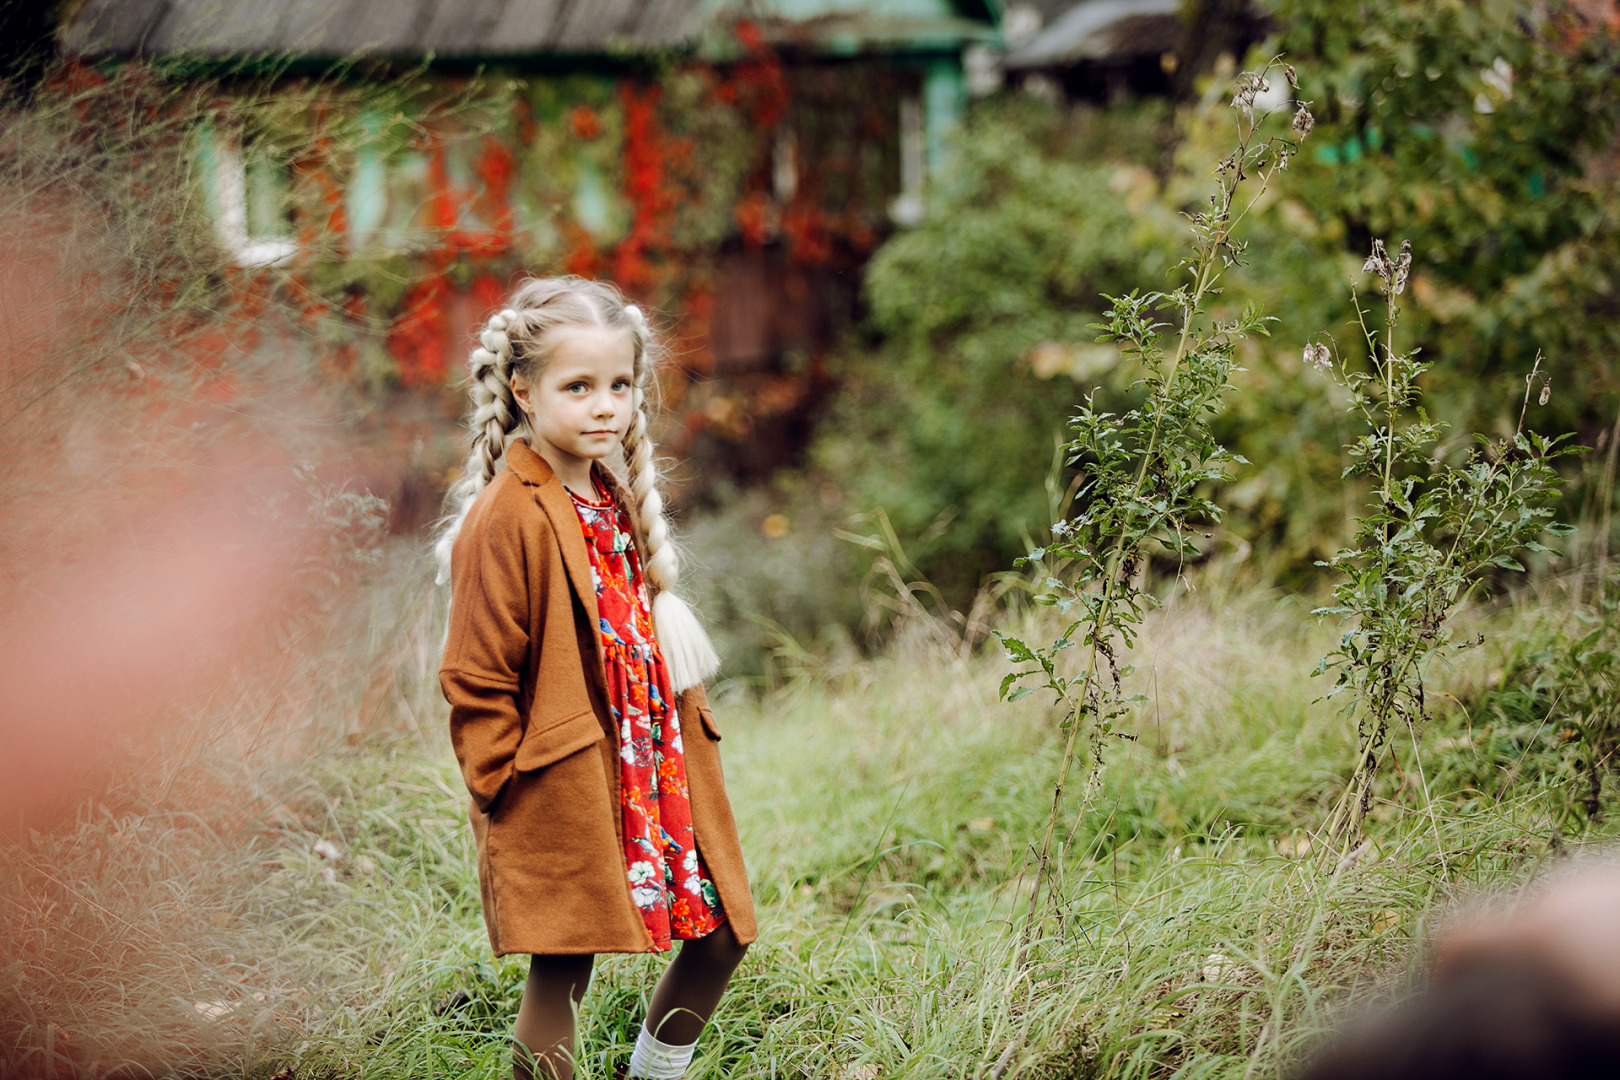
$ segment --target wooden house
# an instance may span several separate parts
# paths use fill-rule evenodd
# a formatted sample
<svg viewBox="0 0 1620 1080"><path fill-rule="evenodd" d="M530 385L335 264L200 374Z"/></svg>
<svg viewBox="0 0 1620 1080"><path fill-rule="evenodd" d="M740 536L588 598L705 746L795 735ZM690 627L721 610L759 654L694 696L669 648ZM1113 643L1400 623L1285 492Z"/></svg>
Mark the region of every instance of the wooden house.
<svg viewBox="0 0 1620 1080"><path fill-rule="evenodd" d="M402 507L402 519L423 518L454 459L459 370L476 326L523 274L569 272L609 278L666 314L679 368L666 379L664 448L699 462L692 475L757 478L794 457L828 383L824 359L856 318L862 265L887 233L919 218L927 175L942 162L966 96L961 55L973 43L998 44L997 0L98 0L84 0L68 14L58 36L64 53L97 64L153 61L271 104L246 123L226 110L196 133L198 171L223 244L271 289L291 282L330 303L349 333L330 334L358 382L374 388L378 430L414 451L423 508Z"/></svg>

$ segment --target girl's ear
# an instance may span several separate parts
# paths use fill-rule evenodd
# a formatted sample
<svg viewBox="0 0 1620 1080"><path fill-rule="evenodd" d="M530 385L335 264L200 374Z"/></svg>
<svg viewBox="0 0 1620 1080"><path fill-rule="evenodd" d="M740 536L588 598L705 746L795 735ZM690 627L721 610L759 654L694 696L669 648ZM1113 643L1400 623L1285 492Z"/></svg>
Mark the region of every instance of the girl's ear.
<svg viewBox="0 0 1620 1080"><path fill-rule="evenodd" d="M530 388L526 379L520 374L515 372L510 375L510 384L513 395L521 411L528 415L533 413L533 405L530 394Z"/></svg>

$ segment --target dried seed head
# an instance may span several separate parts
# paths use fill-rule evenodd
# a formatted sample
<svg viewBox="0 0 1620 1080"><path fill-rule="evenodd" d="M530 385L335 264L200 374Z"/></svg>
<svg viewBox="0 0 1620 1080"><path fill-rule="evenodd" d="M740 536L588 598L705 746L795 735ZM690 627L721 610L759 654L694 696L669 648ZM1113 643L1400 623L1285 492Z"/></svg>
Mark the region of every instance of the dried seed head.
<svg viewBox="0 0 1620 1080"><path fill-rule="evenodd" d="M1253 108L1257 95L1270 91L1270 83L1259 73L1245 71L1238 76L1235 85L1235 94L1231 106L1252 123L1253 119Z"/></svg>
<svg viewBox="0 0 1620 1080"><path fill-rule="evenodd" d="M1284 64L1284 73L1287 81L1291 87L1297 89L1299 84L1298 83L1296 72L1294 68L1291 64Z"/></svg>
<svg viewBox="0 0 1620 1080"><path fill-rule="evenodd" d="M1362 272L1375 274L1386 282L1390 281L1393 275L1393 266L1387 254L1384 242L1380 239L1373 239L1372 244L1372 252L1363 265Z"/></svg>
<svg viewBox="0 0 1620 1080"><path fill-rule="evenodd" d="M1409 275L1412 261L1412 246L1410 240L1404 240L1401 245L1400 254L1394 262L1394 273L1392 285L1392 292L1397 295L1403 292Z"/></svg>
<svg viewBox="0 0 1620 1080"><path fill-rule="evenodd" d="M1538 403L1542 406L1546 406L1550 399L1550 380L1543 387L1539 396Z"/></svg>
<svg viewBox="0 0 1620 1080"><path fill-rule="evenodd" d="M1331 371L1331 355L1327 346L1322 343L1309 343L1304 348L1304 362L1323 372Z"/></svg>
<svg viewBox="0 0 1620 1080"><path fill-rule="evenodd" d="M1292 131L1298 139L1303 140L1310 134L1314 127L1314 118L1305 103L1301 103L1293 118L1292 125Z"/></svg>

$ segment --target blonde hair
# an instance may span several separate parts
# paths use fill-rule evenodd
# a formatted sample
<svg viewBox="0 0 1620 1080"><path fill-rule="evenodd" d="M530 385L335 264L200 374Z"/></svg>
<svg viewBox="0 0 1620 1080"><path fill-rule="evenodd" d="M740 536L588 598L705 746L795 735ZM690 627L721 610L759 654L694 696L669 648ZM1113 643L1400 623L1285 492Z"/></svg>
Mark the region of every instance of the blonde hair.
<svg viewBox="0 0 1620 1080"><path fill-rule="evenodd" d="M621 442L631 504L629 508L646 575L652 590L655 631L676 692L697 684L718 670L719 658L691 608L674 593L681 564L668 526L648 424L646 397L661 352L642 309L628 302L614 286L574 276L530 279L511 297L510 306L490 316L469 359L472 408L467 421L473 444L463 473L446 495L450 509L435 545L439 584L449 581L451 549L475 500L501 470L512 442L530 436L528 419L513 396L510 377L517 373L533 384L549 359L554 328L589 325L628 330L633 344L634 414Z"/></svg>

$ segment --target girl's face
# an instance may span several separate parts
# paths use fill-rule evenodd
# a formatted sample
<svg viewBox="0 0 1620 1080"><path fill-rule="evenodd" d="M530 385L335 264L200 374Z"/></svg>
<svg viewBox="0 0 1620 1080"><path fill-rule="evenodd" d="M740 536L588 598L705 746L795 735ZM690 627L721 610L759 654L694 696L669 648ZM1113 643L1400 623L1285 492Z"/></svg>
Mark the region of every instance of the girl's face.
<svg viewBox="0 0 1620 1080"><path fill-rule="evenodd" d="M634 346L630 330L585 325L556 328L550 359L532 383L515 373L510 380L515 398L530 413L534 449L553 466L564 483L588 490L590 463L607 456L617 447L632 418L634 403Z"/></svg>

